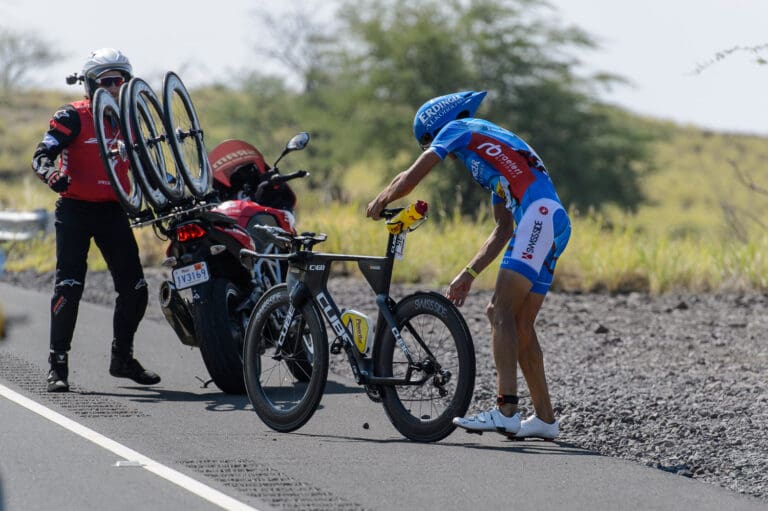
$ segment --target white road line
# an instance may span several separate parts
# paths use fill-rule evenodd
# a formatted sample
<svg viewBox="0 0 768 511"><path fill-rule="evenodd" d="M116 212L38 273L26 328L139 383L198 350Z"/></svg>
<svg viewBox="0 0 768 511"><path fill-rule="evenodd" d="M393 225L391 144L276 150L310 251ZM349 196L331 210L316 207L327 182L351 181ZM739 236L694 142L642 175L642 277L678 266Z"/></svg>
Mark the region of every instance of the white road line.
<svg viewBox="0 0 768 511"><path fill-rule="evenodd" d="M0 395L21 406L43 417L126 460L139 463L143 468L184 489L226 510L239 511L258 511L257 509L247 505L229 496L194 479L155 461L150 458L72 420L0 384Z"/></svg>

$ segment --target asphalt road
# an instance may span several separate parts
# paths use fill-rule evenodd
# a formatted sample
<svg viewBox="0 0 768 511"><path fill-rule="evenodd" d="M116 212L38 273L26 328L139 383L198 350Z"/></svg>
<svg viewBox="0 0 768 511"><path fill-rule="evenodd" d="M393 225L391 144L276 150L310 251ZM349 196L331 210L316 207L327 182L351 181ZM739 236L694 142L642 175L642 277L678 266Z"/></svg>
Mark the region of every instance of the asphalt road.
<svg viewBox="0 0 768 511"><path fill-rule="evenodd" d="M389 423L383 410L350 382L331 377L319 411L306 426L293 434L279 434L266 428L251 409L246 396L226 396L213 387L203 388L206 372L197 350L183 346L164 322L144 320L137 336L136 355L146 366L160 373L164 380L156 387L143 387L108 375L111 309L82 303L70 361L72 393L47 395L43 386L47 367L49 295L0 284L0 298L9 321L9 336L0 346L0 511L55 509L59 511L90 509L128 510L287 509L396 510L405 509L566 509L679 510L766 509L763 502L711 485L625 461L600 456L571 445L538 441L512 442L497 434L469 435L459 430L437 444L417 444L403 439Z"/></svg>

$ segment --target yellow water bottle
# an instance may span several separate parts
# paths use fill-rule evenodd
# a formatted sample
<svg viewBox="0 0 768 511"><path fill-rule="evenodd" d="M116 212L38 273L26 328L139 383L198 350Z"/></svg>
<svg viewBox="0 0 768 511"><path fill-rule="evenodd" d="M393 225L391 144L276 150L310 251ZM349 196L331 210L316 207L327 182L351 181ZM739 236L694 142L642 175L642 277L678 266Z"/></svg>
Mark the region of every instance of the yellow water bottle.
<svg viewBox="0 0 768 511"><path fill-rule="evenodd" d="M386 222L387 228L391 234L400 234L406 231L414 224L422 220L426 215L428 208L428 204L424 201L418 200L401 211Z"/></svg>
<svg viewBox="0 0 768 511"><path fill-rule="evenodd" d="M341 318L343 324L352 331L354 343L362 355L366 355L370 354L374 333L370 318L363 313L355 310L349 310L345 309L342 313Z"/></svg>

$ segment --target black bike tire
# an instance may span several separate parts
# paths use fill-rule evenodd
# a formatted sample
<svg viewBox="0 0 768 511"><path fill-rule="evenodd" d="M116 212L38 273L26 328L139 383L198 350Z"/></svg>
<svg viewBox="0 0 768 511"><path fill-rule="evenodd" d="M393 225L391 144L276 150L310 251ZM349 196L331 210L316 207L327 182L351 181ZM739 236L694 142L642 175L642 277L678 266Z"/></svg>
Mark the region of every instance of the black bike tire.
<svg viewBox="0 0 768 511"><path fill-rule="evenodd" d="M261 382L262 372L262 345L265 329L270 327L270 318L276 311L289 308L289 296L286 283L273 287L262 295L252 312L246 333L244 345L244 376L247 393L254 410L263 422L274 430L282 432L294 431L304 425L316 411L323 395L327 379L329 361L327 335L319 313L314 305L310 302L305 303L297 312L301 315L311 336L314 354L313 371L302 394L290 408L278 409L273 403ZM282 325L282 320L278 320L277 324Z"/></svg>
<svg viewBox="0 0 768 511"><path fill-rule="evenodd" d="M134 77L127 83L121 87L119 99L120 115L122 130L128 157L131 163L131 170L143 193L144 199L154 210L161 211L165 210L169 206L169 201L155 181L147 176L138 150L136 131L133 126L130 113L131 83L139 78Z"/></svg>
<svg viewBox="0 0 768 511"><path fill-rule="evenodd" d="M473 396L475 376L475 353L471 334L461 314L452 303L443 296L436 293L417 292L402 299L395 307L395 318L401 331L407 322L416 328L415 319L419 316L428 316L444 325L452 338L456 353L457 366L459 374L451 376L458 379L454 392L445 408L437 417L426 420L414 415L403 402L396 386L382 385L382 404L390 420L397 430L407 438L420 442L436 442L448 436L455 428L452 422L453 417L465 415ZM374 349L375 371L377 376L392 376L395 350L399 350L393 334L389 330ZM409 346L415 356L419 350ZM429 379L420 388L431 384Z"/></svg>
<svg viewBox="0 0 768 511"><path fill-rule="evenodd" d="M204 137L195 108L188 92L182 81L176 73L169 71L164 77L163 86L164 120L177 170L185 182L190 193L196 198L204 198L210 193L212 185L212 174L204 143ZM193 150L189 153L196 161L192 162L185 151L184 140L192 138L194 145ZM180 101L182 109L175 108L174 97Z"/></svg>
<svg viewBox="0 0 768 511"><path fill-rule="evenodd" d="M129 82L128 99L129 120L137 136L134 140L134 146L138 153L146 179L155 187L159 188L171 204L176 204L182 201L185 191L183 182L168 172L168 164L162 144L169 144L169 138L165 129L164 116L164 109L157 95L147 82L140 78L135 77ZM142 127L146 127L149 135L149 140L145 135Z"/></svg>
<svg viewBox="0 0 768 511"><path fill-rule="evenodd" d="M117 141L113 144L108 139L105 123L105 115L111 115L120 124L122 132L122 124L120 120L120 109L118 104L106 89L99 88L94 95L93 102L94 127L100 156L111 185L120 204L129 215L137 215L141 212L144 198L140 187L136 184L135 177L129 168L129 190L125 190L117 173L117 165L122 162L127 162L130 166L130 161L121 155L120 147L114 147L122 142ZM123 154L128 153L124 149Z"/></svg>

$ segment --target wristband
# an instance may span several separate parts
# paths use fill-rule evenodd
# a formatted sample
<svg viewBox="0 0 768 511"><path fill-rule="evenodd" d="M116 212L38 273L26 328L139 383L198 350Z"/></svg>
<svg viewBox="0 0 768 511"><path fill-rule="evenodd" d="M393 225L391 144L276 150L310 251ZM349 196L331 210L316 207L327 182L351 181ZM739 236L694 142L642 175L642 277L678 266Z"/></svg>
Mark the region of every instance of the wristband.
<svg viewBox="0 0 768 511"><path fill-rule="evenodd" d="M475 271L471 266L467 265L465 268L465 271L474 279L476 279L478 276L478 272Z"/></svg>

